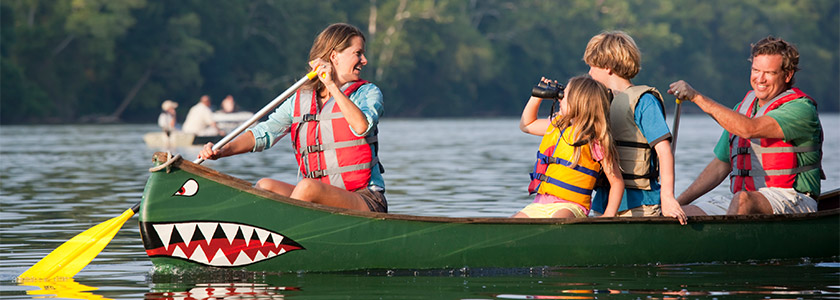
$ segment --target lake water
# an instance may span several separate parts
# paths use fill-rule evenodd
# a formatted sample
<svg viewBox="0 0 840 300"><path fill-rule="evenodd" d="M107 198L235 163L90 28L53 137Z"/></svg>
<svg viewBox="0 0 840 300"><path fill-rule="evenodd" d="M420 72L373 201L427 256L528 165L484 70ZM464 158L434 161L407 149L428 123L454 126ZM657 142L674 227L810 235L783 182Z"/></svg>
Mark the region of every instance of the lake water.
<svg viewBox="0 0 840 300"><path fill-rule="evenodd" d="M152 265L143 250L136 219L129 220L105 250L71 281L24 285L14 283L17 276L69 238L121 213L140 200L153 153L162 150L145 147L141 135L158 128L150 125L2 126L0 134L0 299L28 299L48 297L75 299L269 299L279 298L308 299L591 299L612 298L637 299L840 299L840 260L818 261L809 260L748 262L735 264L617 266L612 267L516 269L512 270L462 269L457 270L279 274L237 273L221 275L162 276L151 273ZM386 169L387 196L391 212L404 214L469 217L508 217L531 201L525 190L539 138L519 132L517 119L469 119L419 120L383 119L380 125L381 159ZM713 157L711 150L722 129L706 115L683 115L679 131L676 172L676 193L683 191ZM207 166L252 182L262 177L296 181L296 167L287 141L275 149L203 163ZM824 113L821 117L826 133L824 166L829 180L823 181L823 191L840 188L840 115ZM172 149L192 160L199 148ZM710 193L728 195L727 182Z"/></svg>

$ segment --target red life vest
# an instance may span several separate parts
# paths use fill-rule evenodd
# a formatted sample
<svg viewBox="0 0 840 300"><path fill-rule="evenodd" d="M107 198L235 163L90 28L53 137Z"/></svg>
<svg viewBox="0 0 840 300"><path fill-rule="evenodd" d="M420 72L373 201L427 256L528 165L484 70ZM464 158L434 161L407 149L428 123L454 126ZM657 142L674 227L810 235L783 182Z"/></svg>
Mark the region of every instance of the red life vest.
<svg viewBox="0 0 840 300"><path fill-rule="evenodd" d="M730 176L732 194L742 190L755 191L763 187L792 188L797 174L808 170L819 168L819 164L799 165L796 153L821 151L821 145L802 147L795 146L783 139L771 138L761 138L747 139L736 136L730 133L730 161L732 170ZM797 88L793 88L779 95L764 105L753 116L756 98L753 91L748 92L737 109L739 113L752 118L759 117L789 101L801 98L806 98L816 105L814 100Z"/></svg>
<svg viewBox="0 0 840 300"><path fill-rule="evenodd" d="M300 170L304 177L317 179L323 182L349 191L353 191L368 186L371 176L371 168L378 164L378 158L374 157L370 144L377 142L376 131L372 131L368 136L360 137L353 134L348 123L333 97L321 106L315 93L311 90L299 90L296 94L291 131L291 138ZM367 81L362 80L345 84L342 91L348 97Z"/></svg>

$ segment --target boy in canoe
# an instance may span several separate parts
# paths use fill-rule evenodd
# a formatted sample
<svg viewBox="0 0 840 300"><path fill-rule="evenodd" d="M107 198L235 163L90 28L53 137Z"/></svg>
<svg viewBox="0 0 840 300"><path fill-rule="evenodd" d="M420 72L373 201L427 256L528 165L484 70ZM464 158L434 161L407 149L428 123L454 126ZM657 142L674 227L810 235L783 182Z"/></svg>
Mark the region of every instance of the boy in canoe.
<svg viewBox="0 0 840 300"><path fill-rule="evenodd" d="M671 149L671 134L665 119L663 98L655 88L643 85L634 85L630 80L637 75L640 69L641 53L633 39L623 31L612 31L599 34L590 39L585 51L583 59L590 68L589 75L613 91L615 96L610 106L610 120L611 132L615 141L625 186L624 195L619 207L618 216L657 216L662 215L677 218L681 224L686 224L686 217L674 195L674 159ZM592 202L593 215L597 216L605 212L610 188L604 186L596 187L596 192Z"/></svg>
<svg viewBox="0 0 840 300"><path fill-rule="evenodd" d="M681 80L671 84L668 92L682 99L691 101L717 121L724 130L714 150L716 156L678 199L684 206L685 212L691 215L776 214L815 212L817 208L816 200L820 194L820 180L825 178L821 165L823 132L814 100L797 88L793 87L795 73L798 69L799 53L794 45L776 37L769 36L752 45L750 82L752 89L735 108L731 110L695 90L686 82ZM726 177L730 177L732 197L710 197L698 198L719 185Z"/></svg>

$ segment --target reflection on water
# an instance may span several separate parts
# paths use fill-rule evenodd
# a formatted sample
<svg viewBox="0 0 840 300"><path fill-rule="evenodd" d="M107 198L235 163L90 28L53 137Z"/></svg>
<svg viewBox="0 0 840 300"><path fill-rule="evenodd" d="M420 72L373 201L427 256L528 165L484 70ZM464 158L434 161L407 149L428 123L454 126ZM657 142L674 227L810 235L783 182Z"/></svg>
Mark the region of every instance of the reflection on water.
<svg viewBox="0 0 840 300"><path fill-rule="evenodd" d="M157 128L153 125L125 125L19 126L0 126L0 299L31 299L39 296L72 299L102 299L162 299L321 298L536 299L593 298L616 297L639 299L840 298L840 264L804 261L682 266L642 266L509 270L377 271L343 274L240 274L211 277L187 273L179 277L159 277L149 271L153 268L144 251L135 219L129 220L102 253L70 283L16 285L15 278L69 238L119 214L140 200L153 153L162 149L146 148L141 135ZM403 214L469 217L507 217L530 202L526 188L539 138L520 133L517 119L467 120L384 120L380 126L381 157L386 169L385 178L390 211ZM712 158L712 148L720 134L720 128L707 116L682 116L676 171L676 192L684 190ZM294 182L298 172L288 142L266 152L204 162L207 166L252 182L264 176ZM824 165L829 180L823 181L824 190L840 187L840 136L830 130L826 132ZM840 128L840 116L824 114L820 116L826 129ZM196 157L198 147L171 149L189 159ZM728 195L726 182L711 193Z"/></svg>
<svg viewBox="0 0 840 300"><path fill-rule="evenodd" d="M44 281L32 281L19 283L19 285L29 287L37 287L38 289L27 290L25 294L35 296L32 298L54 298L77 299L87 299L91 300L102 299L110 299L90 292L96 290L99 288L83 285L71 279L66 280Z"/></svg>

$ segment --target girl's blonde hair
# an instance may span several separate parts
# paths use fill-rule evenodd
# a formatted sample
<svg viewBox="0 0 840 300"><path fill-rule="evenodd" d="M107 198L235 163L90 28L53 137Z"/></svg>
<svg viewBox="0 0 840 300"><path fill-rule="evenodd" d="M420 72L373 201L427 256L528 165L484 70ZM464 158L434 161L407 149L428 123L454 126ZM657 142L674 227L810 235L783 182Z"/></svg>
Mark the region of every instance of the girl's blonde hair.
<svg viewBox="0 0 840 300"><path fill-rule="evenodd" d="M609 110L612 99L612 93L602 84L586 75L573 77L568 83L563 101L567 101L567 111L553 121L552 125L561 131L571 126L575 127L575 136L564 136L563 141L575 147L572 163L572 167L576 166L580 158L581 146L597 141L605 154L602 163L603 168L611 168L618 156L613 140L610 135Z"/></svg>
<svg viewBox="0 0 840 300"><path fill-rule="evenodd" d="M319 58L329 62L331 54L333 50L340 52L351 46L351 42L352 38L357 36L361 37L363 42L366 41L364 34L356 27L352 25L344 23L336 23L330 25L317 35L309 52L309 61ZM325 89L325 86L319 79L315 78L306 83L302 88L313 90L319 93Z"/></svg>

